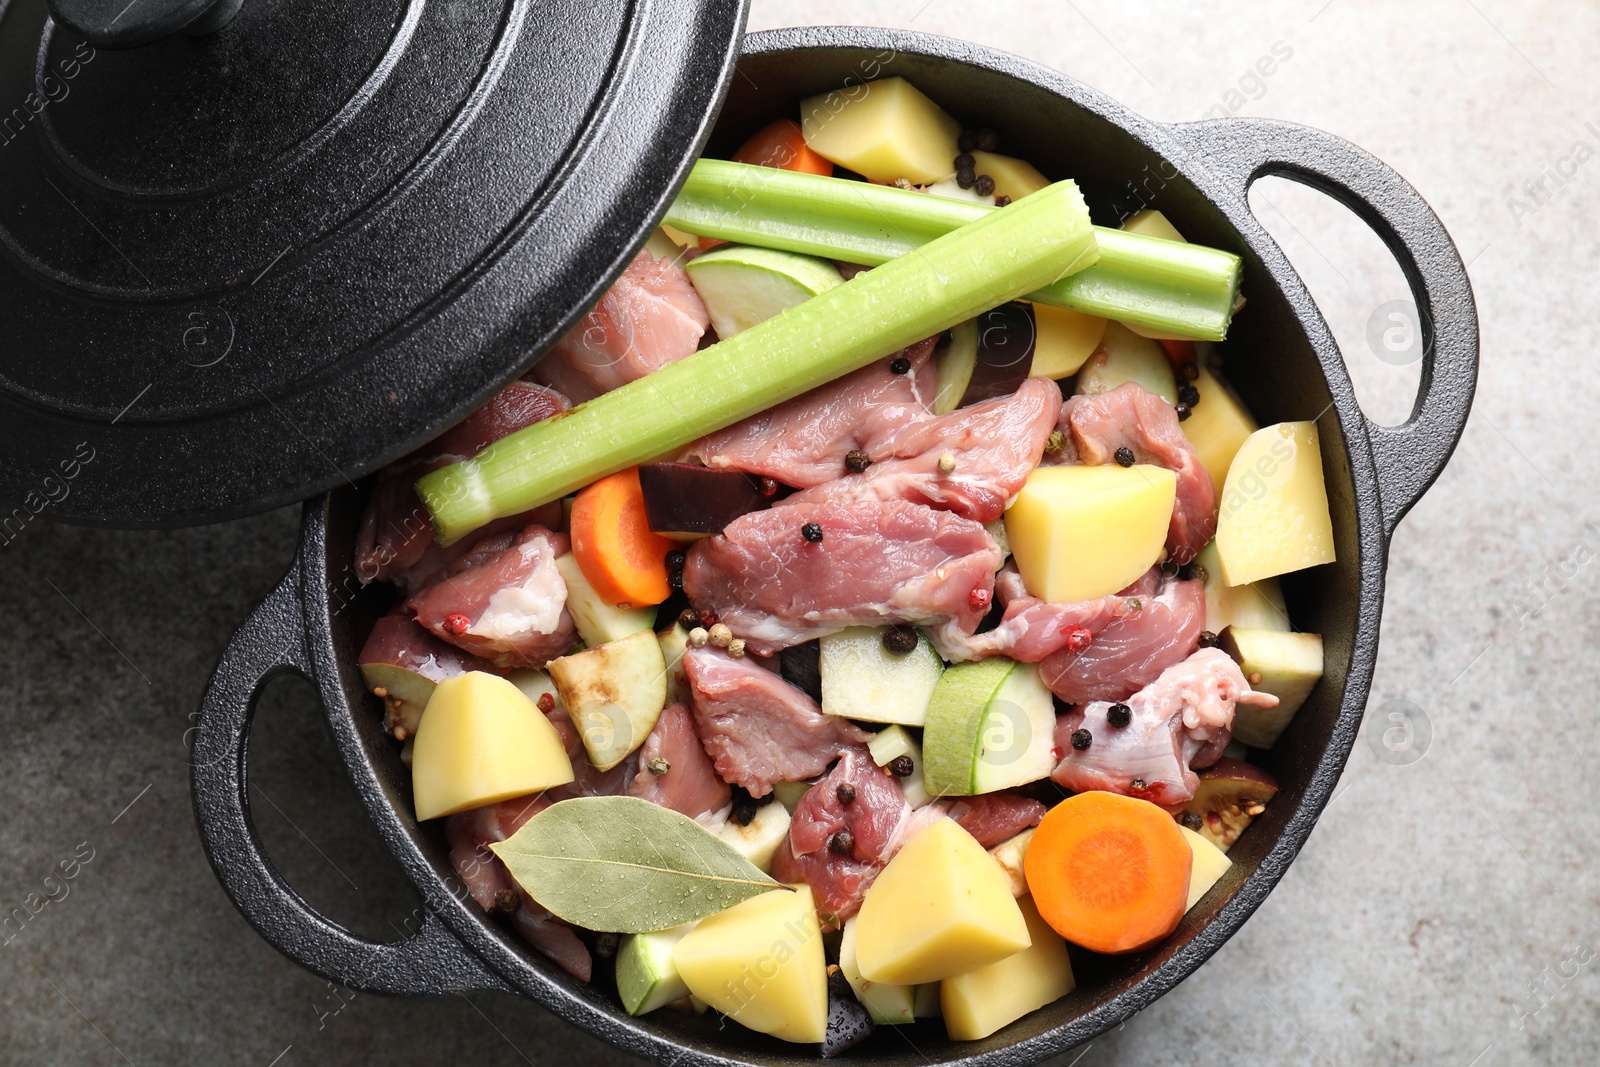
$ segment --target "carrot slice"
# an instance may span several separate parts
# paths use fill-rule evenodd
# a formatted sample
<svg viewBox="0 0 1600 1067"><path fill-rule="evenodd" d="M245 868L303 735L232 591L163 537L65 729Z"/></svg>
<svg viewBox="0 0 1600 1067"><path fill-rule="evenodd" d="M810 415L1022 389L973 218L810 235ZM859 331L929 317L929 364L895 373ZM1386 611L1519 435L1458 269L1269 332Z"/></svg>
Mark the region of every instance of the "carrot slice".
<svg viewBox="0 0 1600 1067"><path fill-rule="evenodd" d="M672 542L649 528L638 469L632 467L595 482L576 494L570 516L570 533L573 556L584 576L605 601L621 607L639 607L661 603L671 594L665 557L675 547Z"/></svg>
<svg viewBox="0 0 1600 1067"><path fill-rule="evenodd" d="M792 119L778 119L759 130L745 141L731 158L737 162L832 177L833 165L809 147L805 142L801 125ZM714 238L701 236L699 243L701 250L708 250L727 242Z"/></svg>
<svg viewBox="0 0 1600 1067"><path fill-rule="evenodd" d="M832 176L833 164L806 145L800 123L790 119L779 119L764 127L745 141L732 157L735 162L826 176Z"/></svg>
<svg viewBox="0 0 1600 1067"><path fill-rule="evenodd" d="M1185 339L1161 339L1159 343L1166 353L1173 364L1179 366L1186 362L1193 362L1197 360L1197 356L1194 341Z"/></svg>
<svg viewBox="0 0 1600 1067"><path fill-rule="evenodd" d="M1100 790L1073 795L1049 811L1036 829L1025 854L1024 871L1028 887L1043 919L1064 938L1094 952L1113 954L1140 951L1171 934L1184 914L1193 855L1171 815L1152 803Z"/></svg>

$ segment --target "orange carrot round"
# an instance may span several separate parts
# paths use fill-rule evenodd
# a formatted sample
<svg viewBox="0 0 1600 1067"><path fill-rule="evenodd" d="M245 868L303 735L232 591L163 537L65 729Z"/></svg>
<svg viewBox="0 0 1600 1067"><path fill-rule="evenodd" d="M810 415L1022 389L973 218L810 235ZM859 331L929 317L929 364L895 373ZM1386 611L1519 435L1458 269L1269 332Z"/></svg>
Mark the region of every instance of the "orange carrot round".
<svg viewBox="0 0 1600 1067"><path fill-rule="evenodd" d="M779 119L764 127L745 141L732 157L736 162L827 176L833 175L832 164L805 144L801 124L791 119Z"/></svg>
<svg viewBox="0 0 1600 1067"><path fill-rule="evenodd" d="M671 541L650 529L637 468L630 468L591 484L575 496L570 517L571 550L582 574L605 601L621 607L639 607L662 603L670 594L665 556L675 547Z"/></svg>
<svg viewBox="0 0 1600 1067"><path fill-rule="evenodd" d="M1133 952L1146 948L1172 933L1184 913L1193 855L1171 815L1152 803L1108 792L1088 791L1068 798L1046 813L1028 845L1024 864L1026 881L1040 914L1063 938L1092 951L1111 954Z"/></svg>
<svg viewBox="0 0 1600 1067"><path fill-rule="evenodd" d="M1186 362L1193 362L1197 360L1196 348L1193 341L1184 339L1161 339L1159 343L1172 363L1179 366Z"/></svg>

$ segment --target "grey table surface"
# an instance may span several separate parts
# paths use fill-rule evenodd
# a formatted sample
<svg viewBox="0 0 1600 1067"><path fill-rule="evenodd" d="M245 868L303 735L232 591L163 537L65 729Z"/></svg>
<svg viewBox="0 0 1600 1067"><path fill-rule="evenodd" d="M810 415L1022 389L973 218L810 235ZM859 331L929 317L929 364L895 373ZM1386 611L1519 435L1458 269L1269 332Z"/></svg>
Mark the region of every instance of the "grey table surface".
<svg viewBox="0 0 1600 1067"><path fill-rule="evenodd" d="M1396 535L1369 719L1337 795L1292 871L1247 926L1189 981L1120 1029L1061 1059L1061 1064L1595 1064L1600 1046L1600 893L1597 710L1600 602L1584 594L1600 544L1594 362L1600 153L1599 10L1592 4L1482 0L1157 3L1099 0L755 2L751 28L832 21L902 26L974 39L1053 65L1159 120L1238 112L1319 125L1365 146L1403 172L1437 208L1469 262L1482 318L1483 364L1477 406L1453 463ZM185 738L203 683L230 632L291 558L297 514L290 510L180 533L104 532L35 523L0 551L0 622L6 666L0 697L0 913L23 904L65 860L77 872L24 927L0 935L0 1063L25 1064L611 1063L622 1057L521 999L491 995L420 1003L338 994L267 947L232 909L201 855L188 802ZM304 685L285 681L267 693L257 725L254 805L272 855L309 900L358 931L381 938L412 906L409 888L368 834ZM1271 179L1255 188L1251 203L1305 277L1341 342L1369 414L1394 423L1408 411L1417 369L1380 362L1365 340L1373 309L1406 293L1397 267L1352 216L1317 193ZM1383 735L1410 726L1413 748L1397 760Z"/></svg>

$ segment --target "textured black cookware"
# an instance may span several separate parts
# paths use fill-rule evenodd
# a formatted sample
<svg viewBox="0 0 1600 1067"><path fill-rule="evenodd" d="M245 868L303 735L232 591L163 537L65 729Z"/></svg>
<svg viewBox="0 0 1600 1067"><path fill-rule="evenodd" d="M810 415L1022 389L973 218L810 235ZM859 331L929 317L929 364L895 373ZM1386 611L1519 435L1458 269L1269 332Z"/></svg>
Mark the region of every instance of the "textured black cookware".
<svg viewBox="0 0 1600 1067"><path fill-rule="evenodd" d="M1376 652L1387 544L1396 524L1442 469L1465 423L1475 382L1478 330L1467 276L1450 239L1417 192L1375 158L1335 137L1299 126L1248 118L1165 126L1145 120L1073 80L1017 58L947 39L881 30L818 28L750 36L711 145L718 150L813 91L903 73L964 121L995 126L1008 146L1051 174L1079 179L1101 223L1148 201L1166 212L1191 239L1241 253L1249 302L1224 347L1232 376L1260 420L1317 419L1340 561L1285 580L1296 627L1325 635L1328 674L1265 763L1283 791L1230 854L1235 866L1157 950L1119 959L1077 956L1078 991L981 1042L951 1044L936 1021L902 1035L885 1028L851 1057L882 1064L1030 1063L1089 1039L1146 1006L1192 972L1248 918L1295 858L1335 785L1360 723ZM360 988L408 995L490 989L522 991L570 1021L632 1052L679 1064L813 1062L813 1050L666 1011L635 1020L621 1011L603 970L590 988L572 981L466 900L434 826L418 827L411 815L408 780L354 664L373 607L357 588L349 563L361 495L343 488L306 506L301 550L288 574L238 631L205 696L193 778L197 814L213 867L240 909L268 940L307 967ZM414 937L392 945L366 942L317 915L283 882L259 847L246 800L247 737L256 698L266 680L285 672L301 673L318 685L332 732L375 826L426 902ZM1404 269L1427 327L1422 384L1414 416L1402 428L1379 427L1362 416L1334 340L1295 272L1246 207L1248 184L1262 174L1281 174L1321 189L1348 205L1382 237Z"/></svg>
<svg viewBox="0 0 1600 1067"><path fill-rule="evenodd" d="M216 0L50 0L0 1L0 428L0 501L37 512L56 466L87 444L95 456L48 507L55 520L128 526L182 526L265 510L348 483L432 437L527 367L622 270L691 163L727 82L745 18L745 0L492 0ZM188 32L238 7L220 31L194 36ZM74 31L124 48L116 51L73 40Z"/></svg>

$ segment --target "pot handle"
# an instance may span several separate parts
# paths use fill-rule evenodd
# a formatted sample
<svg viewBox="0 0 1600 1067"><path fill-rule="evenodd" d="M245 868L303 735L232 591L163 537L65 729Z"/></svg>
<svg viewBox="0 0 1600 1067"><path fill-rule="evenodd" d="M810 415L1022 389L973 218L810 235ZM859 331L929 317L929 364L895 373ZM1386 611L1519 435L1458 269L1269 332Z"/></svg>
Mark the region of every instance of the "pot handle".
<svg viewBox="0 0 1600 1067"><path fill-rule="evenodd" d="M1235 188L1242 203L1252 182L1265 175L1282 176L1320 190L1349 208L1382 239L1402 268L1418 311L1423 353L1418 397L1408 421L1392 428L1365 419L1378 479L1385 533L1391 535L1400 520L1437 478L1465 428L1475 388L1479 353L1478 322L1470 281L1459 254L1442 223L1414 187L1391 168L1355 144L1315 128L1274 120L1232 117L1172 125L1171 131L1191 148L1196 164Z"/></svg>
<svg viewBox="0 0 1600 1067"><path fill-rule="evenodd" d="M254 609L229 642L208 684L193 734L191 781L195 814L205 852L219 881L238 909L263 938L299 965L353 989L395 995L431 995L488 990L510 990L509 986L461 943L426 903L417 910L422 919L406 939L381 943L360 937L317 912L285 882L263 850L249 809L247 771L249 731L259 697L268 682L288 672L311 678L315 671L306 636L300 591L303 568L298 558L276 587Z"/></svg>

